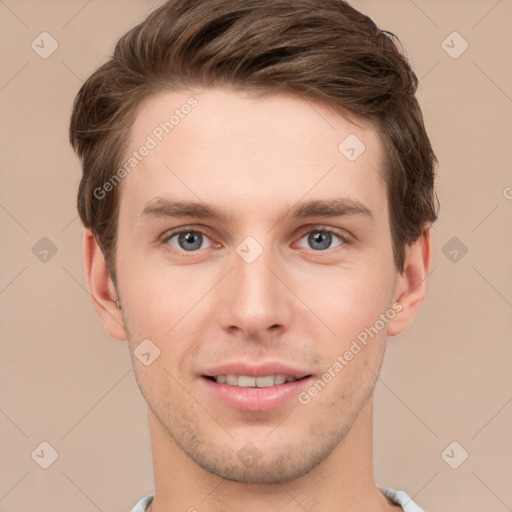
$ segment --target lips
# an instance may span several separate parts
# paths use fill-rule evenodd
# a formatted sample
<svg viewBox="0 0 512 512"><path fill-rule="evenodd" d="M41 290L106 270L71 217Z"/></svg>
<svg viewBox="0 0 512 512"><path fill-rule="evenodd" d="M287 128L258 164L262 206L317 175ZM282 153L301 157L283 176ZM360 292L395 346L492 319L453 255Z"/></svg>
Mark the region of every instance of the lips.
<svg viewBox="0 0 512 512"><path fill-rule="evenodd" d="M232 409L256 412L269 411L280 407L292 401L312 380L312 373L300 367L293 367L287 364L275 361L268 361L263 363L231 362L207 369L201 374L204 390L207 394L214 398L216 403L220 402Z"/></svg>
<svg viewBox="0 0 512 512"><path fill-rule="evenodd" d="M218 383L214 381L212 377L203 376L200 380L200 396L204 394L205 400L211 400L212 407L216 407L223 406L233 410L252 412L260 412L276 410L288 404L298 404L297 397L302 391L312 384L313 376L305 376L301 379L267 387L241 387L238 385L229 385L226 383Z"/></svg>

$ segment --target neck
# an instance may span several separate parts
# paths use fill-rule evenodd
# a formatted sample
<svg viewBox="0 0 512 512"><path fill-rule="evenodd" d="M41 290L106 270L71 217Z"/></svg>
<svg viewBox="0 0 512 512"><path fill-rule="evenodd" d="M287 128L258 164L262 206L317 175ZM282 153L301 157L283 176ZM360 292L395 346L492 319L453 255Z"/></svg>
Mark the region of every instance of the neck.
<svg viewBox="0 0 512 512"><path fill-rule="evenodd" d="M181 451L152 412L148 409L148 415L152 446L155 487L155 496L148 510L152 512L196 511L201 512L222 512L226 510L242 510L249 512L270 511L307 512L352 512L364 510L374 512L401 510L399 506L394 506L377 489L373 475L372 410L373 403L371 395L350 430L345 437L322 462L306 475L291 481L273 484L246 484L225 480L203 469Z"/></svg>

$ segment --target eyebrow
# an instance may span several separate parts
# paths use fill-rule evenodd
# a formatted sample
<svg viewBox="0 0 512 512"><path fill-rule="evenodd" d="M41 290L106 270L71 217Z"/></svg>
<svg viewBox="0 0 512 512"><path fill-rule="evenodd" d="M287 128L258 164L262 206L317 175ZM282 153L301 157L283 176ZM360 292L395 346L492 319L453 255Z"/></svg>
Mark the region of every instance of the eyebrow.
<svg viewBox="0 0 512 512"><path fill-rule="evenodd" d="M233 215L218 209L212 205L200 202L180 201L157 197L147 203L138 217L145 219L164 217L175 218L191 217L205 219L215 219L225 224L229 224L234 219ZM328 218L360 215L374 220L373 214L369 208L359 201L345 197L326 200L312 200L300 203L290 208L280 219L285 219L289 218L302 219L310 217L323 217Z"/></svg>

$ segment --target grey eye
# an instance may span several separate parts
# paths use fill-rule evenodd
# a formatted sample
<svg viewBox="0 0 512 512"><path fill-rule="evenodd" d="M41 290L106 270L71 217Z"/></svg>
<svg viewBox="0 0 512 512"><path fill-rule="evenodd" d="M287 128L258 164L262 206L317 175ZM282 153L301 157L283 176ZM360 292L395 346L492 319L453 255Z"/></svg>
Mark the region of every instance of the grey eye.
<svg viewBox="0 0 512 512"><path fill-rule="evenodd" d="M202 247L205 236L199 231L188 230L172 234L168 239L169 243L175 247L187 251L194 251ZM171 241L177 237L178 247Z"/></svg>
<svg viewBox="0 0 512 512"><path fill-rule="evenodd" d="M341 237L330 231L317 229L309 232L301 239L307 238L308 249L309 248L320 251L332 248L331 245L333 241L333 237L337 238L343 243ZM340 242L338 245L343 245Z"/></svg>

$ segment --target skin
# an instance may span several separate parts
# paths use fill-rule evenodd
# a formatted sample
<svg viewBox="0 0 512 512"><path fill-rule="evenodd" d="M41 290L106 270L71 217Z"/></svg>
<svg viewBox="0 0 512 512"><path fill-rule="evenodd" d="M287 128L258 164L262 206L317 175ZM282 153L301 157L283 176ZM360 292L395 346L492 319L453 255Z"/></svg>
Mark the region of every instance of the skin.
<svg viewBox="0 0 512 512"><path fill-rule="evenodd" d="M154 465L155 497L149 509L153 512L197 510L201 512L244 511L401 511L378 491L373 474L372 449L372 395L388 339L407 330L423 302L431 257L430 232L427 225L423 235L407 249L403 274L394 268L385 183L382 179L383 148L374 126L362 120L356 126L326 105L290 95L274 94L259 98L228 89L207 89L203 91L164 92L153 95L140 105L133 128L129 153L139 148L154 128L193 94L199 104L122 181L116 267L119 287L116 291L91 230L84 231L84 251L89 287L95 307L109 335L129 343L136 380L147 404ZM397 302L403 309L305 406L295 399L266 413L241 411L218 402L206 389L200 371L226 361L281 361L320 377L350 346L352 341ZM229 222L197 218L141 218L140 213L156 196L209 203L230 216ZM299 201L329 199L342 195L360 201L373 212L373 220L363 215L287 219L282 216ZM161 240L172 228L202 228L206 234L199 249L187 251L177 237ZM364 142L366 149L353 163L343 156L337 146L351 132ZM134 356L134 349L147 337L160 349L160 355L147 367ZM235 250L246 236L252 236L264 250L250 265ZM257 463L248 467L236 454L249 441L262 454ZM334 232L326 250L307 237L321 226ZM118 309L113 297L119 295L122 309Z"/></svg>

